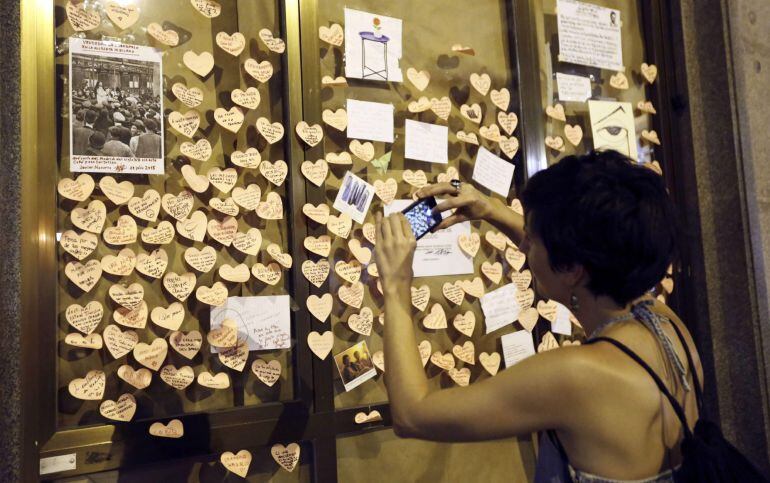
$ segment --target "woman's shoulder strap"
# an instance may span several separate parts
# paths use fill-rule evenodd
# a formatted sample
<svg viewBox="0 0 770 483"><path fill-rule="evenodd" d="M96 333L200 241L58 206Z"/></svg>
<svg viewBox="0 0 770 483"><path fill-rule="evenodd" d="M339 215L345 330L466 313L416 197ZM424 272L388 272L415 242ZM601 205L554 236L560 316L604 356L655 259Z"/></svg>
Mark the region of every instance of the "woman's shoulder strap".
<svg viewBox="0 0 770 483"><path fill-rule="evenodd" d="M702 387L700 382L698 376L688 344L678 326L673 320L669 319L684 349L689 366L692 372L693 381L695 387L696 401L699 411L702 411Z"/></svg>

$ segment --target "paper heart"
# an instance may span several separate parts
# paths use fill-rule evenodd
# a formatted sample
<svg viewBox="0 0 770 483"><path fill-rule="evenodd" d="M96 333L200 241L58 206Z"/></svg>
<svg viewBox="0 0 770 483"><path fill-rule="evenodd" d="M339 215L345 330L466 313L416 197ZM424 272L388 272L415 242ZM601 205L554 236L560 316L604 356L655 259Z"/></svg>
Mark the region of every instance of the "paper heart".
<svg viewBox="0 0 770 483"><path fill-rule="evenodd" d="M491 79L489 75L485 73L480 75L476 73L472 73L470 77L470 82L474 89L479 92L482 96L486 96L491 86Z"/></svg>
<svg viewBox="0 0 770 483"><path fill-rule="evenodd" d="M282 252L281 248L278 244L272 243L267 246L266 250L269 255L277 262L286 269L290 269L293 263L292 257L290 254Z"/></svg>
<svg viewBox="0 0 770 483"><path fill-rule="evenodd" d="M354 417L354 421L358 424L363 424L375 422L382 421L382 417L379 411L373 409L370 413L360 412L356 413Z"/></svg>
<svg viewBox="0 0 770 483"><path fill-rule="evenodd" d="M352 227L352 220L349 215L343 213L339 217L334 215L329 215L326 223L328 231L335 235L345 239L348 237Z"/></svg>
<svg viewBox="0 0 770 483"><path fill-rule="evenodd" d="M570 143L574 146L578 146L583 138L583 132L582 127L578 125L572 126L566 123L564 130L565 136Z"/></svg>
<svg viewBox="0 0 770 483"><path fill-rule="evenodd" d="M85 336L79 333L75 332L66 335L65 339L65 343L74 347L90 349L101 349L103 346L102 336L98 334L90 334Z"/></svg>
<svg viewBox="0 0 770 483"><path fill-rule="evenodd" d="M520 270L526 261L526 255L522 252L514 248L510 247L505 250L505 256L506 260L511 267L516 271Z"/></svg>
<svg viewBox="0 0 770 483"><path fill-rule="evenodd" d="M350 153L344 151L340 153L327 153L325 157L327 163L335 165L349 165L353 163Z"/></svg>
<svg viewBox="0 0 770 483"><path fill-rule="evenodd" d="M210 143L205 139L200 139L197 143L183 142L180 147L180 152L184 155L192 159L206 162L210 157L212 153L212 149ZM201 189L196 189L196 192L201 192L205 191L205 188ZM184 170L187 166L182 167L183 176L184 174ZM206 182L204 186L208 187L208 182ZM187 176L184 177L187 181ZM187 183L190 183L189 179Z"/></svg>
<svg viewBox="0 0 770 483"><path fill-rule="evenodd" d="M643 130L641 134L641 137L649 142L657 145L661 145L661 142L657 133L655 130Z"/></svg>
<svg viewBox="0 0 770 483"><path fill-rule="evenodd" d="M323 138L323 128L318 124L309 125L306 121L299 121L295 127L295 132L308 146L313 147L320 143Z"/></svg>
<svg viewBox="0 0 770 483"><path fill-rule="evenodd" d="M549 331L544 334L541 340L541 342L538 346L537 351L539 353L559 348L559 344L553 334Z"/></svg>
<svg viewBox="0 0 770 483"><path fill-rule="evenodd" d="M137 283L134 283L128 286L115 284L110 287L109 291L110 298L118 304L130 310L138 309L144 297L144 290L143 286Z"/></svg>
<svg viewBox="0 0 770 483"><path fill-rule="evenodd" d="M485 292L483 282L480 277L476 277L471 280L465 280L459 281L460 285L465 293L473 296L479 299L483 296Z"/></svg>
<svg viewBox="0 0 770 483"><path fill-rule="evenodd" d="M469 310L463 314L458 314L454 317L453 322L453 326L461 333L469 337L472 337L476 322L476 318L474 312Z"/></svg>
<svg viewBox="0 0 770 483"><path fill-rule="evenodd" d="M471 105L463 104L460 108L461 115L472 122L476 124L480 124L482 117L482 111L480 106L477 102Z"/></svg>
<svg viewBox="0 0 770 483"><path fill-rule="evenodd" d="M565 146L563 138L559 136L546 136L545 141L546 146L554 150L555 151L562 152L565 150Z"/></svg>
<svg viewBox="0 0 770 483"><path fill-rule="evenodd" d="M104 312L103 307L99 301L92 301L84 306L73 304L69 305L65 311L65 318L71 326L85 334L90 334L96 329L101 322Z"/></svg>
<svg viewBox="0 0 770 483"><path fill-rule="evenodd" d="M306 237L303 243L304 247L309 251L326 258L329 254L331 249L331 238L327 235L322 235L318 237L310 236Z"/></svg>
<svg viewBox="0 0 770 483"><path fill-rule="evenodd" d="M183 58L183 63L192 71L201 77L205 77L210 73L214 66L214 58L212 54L204 51L198 54L191 50L184 53Z"/></svg>
<svg viewBox="0 0 770 483"><path fill-rule="evenodd" d="M176 98L189 108L194 108L200 105L204 99L204 94L202 90L196 87L189 88L184 84L178 82L173 84L172 91Z"/></svg>
<svg viewBox="0 0 770 483"><path fill-rule="evenodd" d="M276 186L280 186L283 184L288 173L288 166L286 162L282 160L279 160L274 163L267 160L265 160L260 163L259 168L261 174L269 181Z"/></svg>
<svg viewBox="0 0 770 483"><path fill-rule="evenodd" d="M178 390L183 390L191 384L195 379L195 375L191 366L183 366L178 369L173 365L170 364L163 367L160 372L160 379L162 380L170 386Z"/></svg>
<svg viewBox="0 0 770 483"><path fill-rule="evenodd" d="M239 211L239 207L231 197L224 200L217 198L213 198L209 199L209 206L220 213L234 217L238 215Z"/></svg>
<svg viewBox="0 0 770 483"><path fill-rule="evenodd" d="M558 302L551 300L547 301L540 300L537 304L537 311L539 314L541 316L552 323L556 321L557 315L557 311L559 306Z"/></svg>
<svg viewBox="0 0 770 483"><path fill-rule="evenodd" d="M221 12L221 5L213 0L190 0L194 8L200 13L204 16L208 18L213 18L219 16Z"/></svg>
<svg viewBox="0 0 770 483"><path fill-rule="evenodd" d="M321 322L325 322L331 312L333 304L333 298L331 294L327 293L320 297L313 295L309 295L306 302L307 308L312 315Z"/></svg>
<svg viewBox="0 0 770 483"><path fill-rule="evenodd" d="M202 386L213 389L225 389L230 387L230 381L229 377L227 373L223 372L213 375L207 371L198 374L197 379L197 383Z"/></svg>
<svg viewBox="0 0 770 483"><path fill-rule="evenodd" d="M169 125L180 134L189 138L192 138L200 125L200 113L196 110L190 110L183 114L177 111L172 111L168 116Z"/></svg>
<svg viewBox="0 0 770 483"><path fill-rule="evenodd" d="M162 198L161 205L163 207L164 211L177 220L185 220L192 210L194 203L194 197L191 192L184 190L177 195L169 193L164 194Z"/></svg>
<svg viewBox="0 0 770 483"><path fill-rule="evenodd" d="M373 311L368 307L364 307L359 314L352 314L348 320L348 325L351 330L357 333L368 337L371 333L374 319Z"/></svg>
<svg viewBox="0 0 770 483"><path fill-rule="evenodd" d="M375 278L379 277L378 269L376 263L370 263L367 267L367 272L371 277Z"/></svg>
<svg viewBox="0 0 770 483"><path fill-rule="evenodd" d="M443 329L447 328L447 321L446 314L443 308L440 304L437 303L432 305L430 312L427 314L423 320L423 325L426 329L430 329L434 330Z"/></svg>
<svg viewBox="0 0 770 483"><path fill-rule="evenodd" d="M442 287L442 292L445 297L455 305L460 305L463 301L465 293L461 286L460 282L449 283L451 282L445 282Z"/></svg>
<svg viewBox="0 0 770 483"><path fill-rule="evenodd" d="M166 425L157 421L151 425L149 429L149 434L156 437L173 438L181 438L184 434L184 430L183 423L178 419L173 419Z"/></svg>
<svg viewBox="0 0 770 483"><path fill-rule="evenodd" d="M475 55L475 51L472 47L468 46L465 46L461 44L454 44L450 49L454 52L462 53L468 55L473 56Z"/></svg>
<svg viewBox="0 0 770 483"><path fill-rule="evenodd" d="M464 387L469 385L471 373L469 368L464 368L458 369L454 368L450 368L447 373L452 380L459 386Z"/></svg>
<svg viewBox="0 0 770 483"><path fill-rule="evenodd" d="M339 131L345 131L347 127L348 121L347 113L345 109L341 108L334 111L328 109L324 110L322 114L322 118L323 122L336 129Z"/></svg>
<svg viewBox="0 0 770 483"><path fill-rule="evenodd" d="M187 272L180 275L174 272L168 272L163 279L163 285L169 293L181 302L185 301L192 292L197 281L195 276L193 273Z"/></svg>
<svg viewBox="0 0 770 483"><path fill-rule="evenodd" d="M69 394L78 399L85 400L102 400L106 384L106 376L104 372L100 370L91 370L82 378L76 378L69 382L68 386Z"/></svg>
<svg viewBox="0 0 770 483"><path fill-rule="evenodd" d="M130 365L123 365L118 368L117 373L118 377L134 387L138 389L144 389L150 385L152 378L152 374L147 368L141 368L135 371Z"/></svg>
<svg viewBox="0 0 770 483"><path fill-rule="evenodd" d="M479 141L477 135L474 133L466 133L463 131L458 131L456 134L457 139L463 142L476 145L479 145Z"/></svg>
<svg viewBox="0 0 770 483"><path fill-rule="evenodd" d="M134 358L137 362L154 371L157 371L161 366L166 357L168 349L168 345L165 339L161 338L157 338L150 344L143 343L141 342L137 343L133 350L133 354Z"/></svg>
<svg viewBox="0 0 770 483"><path fill-rule="evenodd" d="M105 7L105 12L110 20L121 30L129 29L139 18L139 9L134 5L122 5L110 0Z"/></svg>
<svg viewBox="0 0 770 483"><path fill-rule="evenodd" d="M184 306L178 302L172 302L167 308L161 307L155 307L151 312L150 317L153 323L163 328L173 331L179 330L184 320L185 314Z"/></svg>
<svg viewBox="0 0 770 483"><path fill-rule="evenodd" d="M127 276L131 274L137 263L137 258L134 252L129 248L125 248L116 255L107 255L101 259L101 263L103 271L112 275Z"/></svg>
<svg viewBox="0 0 770 483"><path fill-rule="evenodd" d="M518 118L516 113L510 112L512 113L498 112L497 119L499 124L508 135L513 134L518 124Z"/></svg>
<svg viewBox="0 0 770 483"><path fill-rule="evenodd" d="M373 245L376 245L376 229L374 224L370 223L364 223L362 230L364 236L366 240Z"/></svg>
<svg viewBox="0 0 770 483"><path fill-rule="evenodd" d="M340 300L347 305L360 310L364 296L364 285L360 282L356 282L349 286L340 286L338 293Z"/></svg>
<svg viewBox="0 0 770 483"><path fill-rule="evenodd" d="M422 96L418 100L410 102L407 107L408 111L412 113L418 113L426 111L431 108L431 102L428 97Z"/></svg>
<svg viewBox="0 0 770 483"><path fill-rule="evenodd" d="M300 446L294 442L285 447L280 444L276 444L271 447L271 455L276 462L287 471L292 472L299 461L300 455Z"/></svg>
<svg viewBox="0 0 770 483"><path fill-rule="evenodd" d="M207 341L212 347L219 348L227 348L236 346L238 342L238 323L231 319L224 319L219 327L211 329L207 335Z"/></svg>
<svg viewBox="0 0 770 483"><path fill-rule="evenodd" d="M352 260L351 262L339 261L335 264L335 272L344 280L350 283L355 283L360 279L362 268L361 264L356 260Z"/></svg>
<svg viewBox="0 0 770 483"><path fill-rule="evenodd" d="M273 144L279 141L284 136L284 129L282 124L278 122L272 123L265 117L261 117L257 120L256 127L259 132L266 140L269 144Z"/></svg>
<svg viewBox="0 0 770 483"><path fill-rule="evenodd" d="M332 350L334 339L333 333L331 331L327 331L322 334L312 331L307 337L307 341L308 345L314 354L321 360L325 359Z"/></svg>
<svg viewBox="0 0 770 483"><path fill-rule="evenodd" d="M79 260L82 260L89 256L96 248L98 244L98 238L92 233L85 232L79 236L74 230L67 230L61 234L60 243L63 249Z"/></svg>
<svg viewBox="0 0 770 483"><path fill-rule="evenodd" d="M426 340L422 340L418 345L418 349L422 363L423 367L425 367L428 361L431 357L431 349L432 349L430 341Z"/></svg>
<svg viewBox="0 0 770 483"><path fill-rule="evenodd" d="M215 219L209 220L206 225L206 232L215 240L225 246L230 246L236 235L238 228L238 222L236 218L227 216L221 221Z"/></svg>
<svg viewBox="0 0 770 483"><path fill-rule="evenodd" d="M657 112L652 102L648 101L639 101L637 104L637 109L642 112L650 114L657 114Z"/></svg>
<svg viewBox="0 0 770 483"><path fill-rule="evenodd" d="M64 178L60 180L57 186L57 191L62 197L79 202L84 201L91 195L95 186L95 183L92 177L88 174L80 174L76 179Z"/></svg>
<svg viewBox="0 0 770 483"><path fill-rule="evenodd" d="M365 265L369 264L371 260L372 256L372 252L367 248L361 246L360 241L353 239L348 242L348 247L353 255L360 264Z"/></svg>
<svg viewBox="0 0 770 483"><path fill-rule="evenodd" d="M646 63L641 63L641 73L648 83L653 84L657 78L658 72L658 68L654 65L649 65Z"/></svg>
<svg viewBox="0 0 770 483"><path fill-rule="evenodd" d="M427 87L430 81L431 76L429 72L424 70L419 71L411 67L407 69L407 77L412 84L420 91L424 91Z"/></svg>
<svg viewBox="0 0 770 483"><path fill-rule="evenodd" d="M485 233L484 240L498 250L503 251L506 247L506 242L507 236L501 232L495 232L490 230Z"/></svg>
<svg viewBox="0 0 770 483"><path fill-rule="evenodd" d="M274 70L272 64L267 60L258 63L255 59L248 58L244 65L246 72L252 77L262 83L266 83L272 77Z"/></svg>
<svg viewBox="0 0 770 483"><path fill-rule="evenodd" d="M519 291L523 291L528 289L530 285L532 280L532 276L530 270L525 270L521 272L516 270L512 270L510 274L510 278Z"/></svg>
<svg viewBox="0 0 770 483"><path fill-rule="evenodd" d="M147 33L157 40L163 44L170 46L175 46L179 44L179 34L175 31L171 29L165 31L160 24L154 22L147 25Z"/></svg>
<svg viewBox="0 0 770 483"><path fill-rule="evenodd" d="M256 184L249 184L246 188L240 187L235 187L232 191L232 200L238 205L248 211L254 211L258 207L261 196L261 188Z"/></svg>
<svg viewBox="0 0 770 483"><path fill-rule="evenodd" d="M226 469L234 473L243 478L247 477L250 464L252 460L252 456L250 452L244 449L235 454L231 452L224 452L220 457L220 461Z"/></svg>
<svg viewBox="0 0 770 483"><path fill-rule="evenodd" d="M245 91L238 89L234 89L231 93L231 100L238 105L248 109L256 109L259 105L261 101L261 97L259 92L256 87L250 87Z"/></svg>
<svg viewBox="0 0 770 483"><path fill-rule="evenodd" d="M500 148L503 153L510 159L514 157L518 151L519 147L519 140L515 137L507 137L501 135L498 142Z"/></svg>
<svg viewBox="0 0 770 483"><path fill-rule="evenodd" d="M118 326L110 324L104 330L102 334L104 344L114 359L119 359L132 351L138 342L139 338L138 334L132 330L122 331Z"/></svg>
<svg viewBox="0 0 770 483"><path fill-rule="evenodd" d="M233 168L227 168L223 170L218 167L212 167L207 173L208 181L219 190L224 193L228 193L234 186L238 178L238 172Z"/></svg>
<svg viewBox="0 0 770 483"><path fill-rule="evenodd" d="M611 76L609 82L611 87L620 90L626 90L629 88L629 84L628 79L625 74L621 72L617 72L617 73Z"/></svg>
<svg viewBox="0 0 770 483"><path fill-rule="evenodd" d="M421 312L425 310L430 300L430 288L426 285L422 285L420 288L411 287L411 303L417 310Z"/></svg>
<svg viewBox="0 0 770 483"><path fill-rule="evenodd" d="M347 86L347 81L345 77L341 76L334 78L330 76L324 76L321 80L321 84L333 87L342 87Z"/></svg>
<svg viewBox="0 0 770 483"><path fill-rule="evenodd" d="M110 400L106 400L101 403L99 410L101 415L110 420L123 421L130 421L134 416L137 406L136 400L132 394L123 394L116 401Z"/></svg>
<svg viewBox="0 0 770 483"><path fill-rule="evenodd" d="M323 26L319 27L319 38L324 41L334 46L341 46L344 40L344 33L343 29L340 25L335 23L329 27Z"/></svg>
<svg viewBox="0 0 770 483"><path fill-rule="evenodd" d="M103 233L104 240L109 244L117 246L135 243L137 239L138 233L136 222L130 215L122 215L119 218L115 226L106 228Z"/></svg>
<svg viewBox="0 0 770 483"><path fill-rule="evenodd" d="M127 205L130 213L140 219L151 222L156 221L158 215L161 207L161 198L159 193L153 189L149 189L140 197L134 197L129 200Z"/></svg>
<svg viewBox="0 0 770 483"><path fill-rule="evenodd" d="M68 1L65 8L68 19L74 31L86 31L91 30L99 26L101 22L101 18L98 11L87 11L76 4Z"/></svg>
<svg viewBox="0 0 770 483"><path fill-rule="evenodd" d="M206 233L207 219L205 215L202 211L196 211L190 215L190 219L184 219L176 222L176 229L179 234L184 237L194 241L202 241L204 238Z"/></svg>
<svg viewBox="0 0 770 483"><path fill-rule="evenodd" d="M459 360L464 362L468 364L475 365L475 347L472 341L466 341L462 346L458 345L453 346L452 351L453 355Z"/></svg>
<svg viewBox="0 0 770 483"><path fill-rule="evenodd" d="M92 200L86 208L74 208L71 213L70 217L72 222L76 227L89 232L98 234L101 233L103 226L106 220L106 207L102 201L98 200Z"/></svg>
<svg viewBox="0 0 770 483"><path fill-rule="evenodd" d="M385 205L389 204L395 199L397 192L398 187L397 182L394 178L389 178L384 181L380 180L375 180L373 184L376 195L382 200Z"/></svg>
<svg viewBox="0 0 770 483"><path fill-rule="evenodd" d="M375 367L384 373L385 372L385 368L384 351L378 351L372 354L371 360Z"/></svg>
<svg viewBox="0 0 770 483"><path fill-rule="evenodd" d="M490 263L486 261L481 264L481 272L491 281L495 284L498 284L502 278L503 272L503 268L501 262Z"/></svg>
<svg viewBox="0 0 770 483"><path fill-rule="evenodd" d="M439 173L436 179L438 183L442 183L449 182L452 180L459 180L460 178L459 173L455 167L450 166L445 173Z"/></svg>
<svg viewBox="0 0 770 483"><path fill-rule="evenodd" d="M89 292L98 282L101 277L102 271L100 260L91 260L83 264L76 262L71 262L66 265L65 270L65 275L78 287L85 292Z"/></svg>
<svg viewBox="0 0 770 483"><path fill-rule="evenodd" d="M320 224L326 224L329 218L330 210L328 206L324 204L320 204L316 206L308 203L307 203L302 207L303 214L312 220ZM352 225L352 219L351 221L351 227Z"/></svg>
<svg viewBox="0 0 770 483"><path fill-rule="evenodd" d="M234 106L229 110L221 108L217 108L214 113L215 121L224 128L233 133L237 133L243 124L244 120L244 115L238 107Z"/></svg>
<svg viewBox="0 0 770 483"><path fill-rule="evenodd" d="M281 266L277 263L273 262L266 265L257 262L252 268L252 273L254 277L266 284L273 285L277 284L280 281L282 274Z"/></svg>
<svg viewBox="0 0 770 483"><path fill-rule="evenodd" d="M487 354L486 352L482 352L479 356L479 361L484 369L492 376L496 375L499 369L501 358L500 354L496 352L492 352L491 354Z"/></svg>
<svg viewBox="0 0 770 483"><path fill-rule="evenodd" d="M324 159L320 159L315 162L308 161L304 161L301 166L301 171L304 176L315 185L321 187L325 181L328 173L328 164Z"/></svg>
<svg viewBox="0 0 770 483"><path fill-rule="evenodd" d="M274 37L273 33L268 29L261 29L258 34L263 43L267 46L269 50L279 54L284 52L286 47L284 42L281 38Z"/></svg>
<svg viewBox="0 0 770 483"><path fill-rule="evenodd" d="M666 294L670 294L673 292L674 288L674 282L673 278L669 277L664 277L661 281L660 283L661 287Z"/></svg>
<svg viewBox="0 0 770 483"><path fill-rule="evenodd" d="M431 363L442 369L447 370L451 369L455 367L455 359L451 353L442 353L437 351L432 354L430 358Z"/></svg>
<svg viewBox="0 0 770 483"><path fill-rule="evenodd" d="M515 296L516 301L519 305L522 311L525 311L531 307L534 301L534 292L532 289L528 289L524 291L518 291Z"/></svg>
<svg viewBox="0 0 770 483"><path fill-rule="evenodd" d="M428 184L427 176L423 170L418 170L414 171L410 170L406 170L402 172L402 179L411 185L417 188L421 188Z"/></svg>
<svg viewBox="0 0 770 483"><path fill-rule="evenodd" d="M236 57L243 51L246 45L246 38L240 32L236 32L230 35L225 32L218 32L215 38L216 44L226 52Z"/></svg>
<svg viewBox="0 0 770 483"><path fill-rule="evenodd" d="M560 121L566 122L566 116L564 106L560 104L554 104L556 105L546 107L546 112L547 116Z"/></svg>
<svg viewBox="0 0 770 483"><path fill-rule="evenodd" d="M194 269L202 273L206 273L211 270L216 262L217 256L215 249L209 246L207 246L200 250L194 247L187 248L184 253L184 259Z"/></svg>
<svg viewBox="0 0 770 483"><path fill-rule="evenodd" d="M362 143L358 140L354 140L350 142L349 147L350 151L357 157L363 161L368 162L372 160L375 153L373 144L370 142L366 142Z"/></svg>
<svg viewBox="0 0 770 483"><path fill-rule="evenodd" d="M448 119L451 112L452 105L449 97L445 96L439 99L437 98L431 98L431 109L436 115L438 117L444 120Z"/></svg>
<svg viewBox="0 0 770 483"><path fill-rule="evenodd" d="M146 301L141 300L137 308L133 309L128 309L124 307L118 307L113 313L113 319L119 324L130 328L141 329L145 328L149 311Z"/></svg>
<svg viewBox="0 0 770 483"><path fill-rule="evenodd" d="M316 286L320 288L326 280L330 271L330 265L329 261L325 259L321 259L317 263L310 260L305 260L301 266L301 270L306 279Z"/></svg>
<svg viewBox="0 0 770 483"><path fill-rule="evenodd" d="M234 235L232 246L241 252L250 255L257 255L262 243L262 235L258 228L251 228L245 233L239 232Z"/></svg>
<svg viewBox="0 0 770 483"><path fill-rule="evenodd" d="M503 88L499 90L492 89L490 93L490 98L494 105L503 111L507 111L510 103L510 98L511 98L509 90L507 88Z"/></svg>
<svg viewBox="0 0 770 483"><path fill-rule="evenodd" d="M196 298L201 303L215 307L223 306L226 302L228 297L228 291L226 286L221 282L215 282L211 287L203 286L198 286L195 292ZM226 280L230 278L242 277L243 275L239 273L231 276L228 273L228 278L222 275L222 268L230 266L226 265L220 268L220 277ZM242 267L245 271L245 277L247 281L250 276L250 270L244 265L242 264L237 267Z"/></svg>
<svg viewBox="0 0 770 483"><path fill-rule="evenodd" d="M482 126L479 131L480 135L484 138L493 142L499 142L501 136L499 128L496 123L488 126Z"/></svg>

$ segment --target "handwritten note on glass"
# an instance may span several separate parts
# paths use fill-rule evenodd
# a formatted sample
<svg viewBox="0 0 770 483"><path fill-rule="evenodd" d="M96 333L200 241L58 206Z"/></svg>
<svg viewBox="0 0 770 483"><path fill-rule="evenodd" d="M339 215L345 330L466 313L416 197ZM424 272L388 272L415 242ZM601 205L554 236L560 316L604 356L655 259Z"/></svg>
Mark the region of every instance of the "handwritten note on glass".
<svg viewBox="0 0 770 483"><path fill-rule="evenodd" d="M482 146L478 151L474 168L472 179L490 190L499 194L504 197L508 196L513 178L514 170L515 166L492 153Z"/></svg>
<svg viewBox="0 0 770 483"><path fill-rule="evenodd" d="M486 333L490 333L514 322L518 319L521 309L516 300L516 295L518 290L515 284L507 284L491 292L486 293L480 300L485 319Z"/></svg>
<svg viewBox="0 0 770 483"><path fill-rule="evenodd" d="M508 368L520 361L535 354L535 349L532 334L524 329L516 332L505 335L501 337L501 341L506 368Z"/></svg>
<svg viewBox="0 0 770 483"><path fill-rule="evenodd" d="M291 347L290 340L290 297L286 295L272 296L229 297L223 306L211 308L211 330L220 327L225 319L234 320L238 326L238 339L247 338L250 351L257 350L287 349ZM213 347L211 352L217 352Z"/></svg>
<svg viewBox="0 0 770 483"><path fill-rule="evenodd" d="M392 104L363 101L348 99L347 104L348 123L347 132L348 138L355 139L360 139L393 143L394 136L394 108Z"/></svg>
<svg viewBox="0 0 770 483"><path fill-rule="evenodd" d="M592 96L591 82L589 78L581 76L569 75L570 74L556 73L559 101L565 101L584 102Z"/></svg>
<svg viewBox="0 0 770 483"><path fill-rule="evenodd" d="M406 120L405 125L405 158L430 162L448 164L448 127L410 120Z"/></svg>
<svg viewBox="0 0 770 483"><path fill-rule="evenodd" d="M622 56L621 27L620 11L574 0L557 0L558 20L559 61L618 71L624 70Z"/></svg>

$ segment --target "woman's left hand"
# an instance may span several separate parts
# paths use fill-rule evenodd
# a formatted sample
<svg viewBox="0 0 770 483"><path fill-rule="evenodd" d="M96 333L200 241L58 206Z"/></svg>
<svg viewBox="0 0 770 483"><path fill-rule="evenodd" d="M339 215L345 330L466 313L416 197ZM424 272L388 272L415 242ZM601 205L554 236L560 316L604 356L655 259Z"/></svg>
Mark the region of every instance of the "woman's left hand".
<svg viewBox="0 0 770 483"><path fill-rule="evenodd" d="M413 276L412 264L416 245L416 240L409 224L401 212L384 217L379 212L376 218L377 222L375 253L377 267L383 290L411 287Z"/></svg>

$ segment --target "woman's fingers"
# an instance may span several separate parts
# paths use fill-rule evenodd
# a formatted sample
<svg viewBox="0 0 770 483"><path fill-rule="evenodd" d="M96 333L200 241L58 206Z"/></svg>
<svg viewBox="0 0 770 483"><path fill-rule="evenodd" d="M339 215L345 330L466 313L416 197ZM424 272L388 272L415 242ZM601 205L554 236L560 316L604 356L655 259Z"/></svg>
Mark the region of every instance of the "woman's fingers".
<svg viewBox="0 0 770 483"><path fill-rule="evenodd" d="M414 234L410 224L406 218L403 214L399 214L399 220L401 224L401 228L405 238L409 240L414 240Z"/></svg>
<svg viewBox="0 0 770 483"><path fill-rule="evenodd" d="M468 221L468 217L465 215L460 213L456 213L444 219L430 231L435 233L436 231L450 227L455 224L463 222Z"/></svg>
<svg viewBox="0 0 770 483"><path fill-rule="evenodd" d="M462 197L453 197L445 200L435 206L432 210L433 214L439 213L467 205L469 201Z"/></svg>
<svg viewBox="0 0 770 483"><path fill-rule="evenodd" d="M392 235L395 240L399 240L403 238L404 234L401 223L400 218L403 215L399 212L393 213L387 217Z"/></svg>
<svg viewBox="0 0 770 483"><path fill-rule="evenodd" d="M416 192L416 196L419 198L425 198L431 196L437 196L449 194L457 194L457 189L448 182L442 182L444 183L439 183L427 185L423 187Z"/></svg>
<svg viewBox="0 0 770 483"><path fill-rule="evenodd" d="M380 223L381 227L381 231L380 235L382 240L386 240L392 237L392 232L388 218L389 217L382 218L381 216Z"/></svg>

